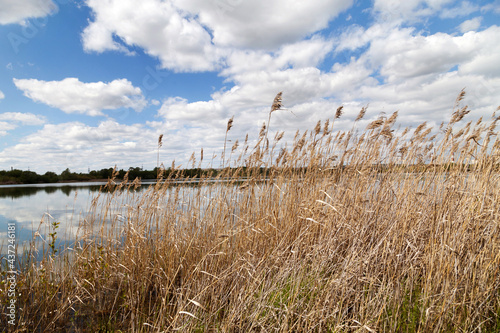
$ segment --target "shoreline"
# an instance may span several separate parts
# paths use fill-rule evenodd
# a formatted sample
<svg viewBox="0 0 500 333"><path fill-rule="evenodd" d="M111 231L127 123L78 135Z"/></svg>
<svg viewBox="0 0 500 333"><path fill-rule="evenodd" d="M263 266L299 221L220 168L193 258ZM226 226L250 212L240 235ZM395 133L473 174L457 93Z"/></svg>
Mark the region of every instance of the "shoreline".
<svg viewBox="0 0 500 333"><path fill-rule="evenodd" d="M100 183L107 183L110 179L93 179L89 180L84 180L80 181L76 180L66 181L53 182L41 183L30 183L8 182L0 182L0 186L4 187L13 186L24 186L28 187L31 185L35 187L45 185L72 184ZM227 178L219 178L213 177L211 178L179 178L174 180L170 180L169 182L176 183L198 183L203 180L211 182L216 181L227 182L233 179ZM154 179L145 179L140 182L142 184L149 184L154 183L158 180ZM116 179L112 182L116 185L120 184L124 179ZM249 178L242 177L234 181L243 182ZM166 179L161 180L166 182Z"/></svg>
<svg viewBox="0 0 500 333"><path fill-rule="evenodd" d="M34 185L51 184L72 183L80 183L101 182L106 182L109 180L107 179L90 179L88 180L72 180L53 182L47 182L29 183L25 183L13 181L0 182L0 185Z"/></svg>

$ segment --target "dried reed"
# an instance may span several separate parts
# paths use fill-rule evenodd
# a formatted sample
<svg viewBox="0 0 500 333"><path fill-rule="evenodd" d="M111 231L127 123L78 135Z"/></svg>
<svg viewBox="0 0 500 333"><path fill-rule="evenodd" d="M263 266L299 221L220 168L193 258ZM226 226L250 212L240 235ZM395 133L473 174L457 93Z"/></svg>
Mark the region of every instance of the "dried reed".
<svg viewBox="0 0 500 333"><path fill-rule="evenodd" d="M307 332L428 332L457 331L499 332L500 323L500 141L494 125L498 118L460 127L458 121L464 112L459 109L452 114L444 132L430 140L431 129L421 125L410 138L407 131L394 130L397 114L372 121L363 132L331 132L325 122L322 140L315 140L318 130L297 132L290 148L283 142L276 159L260 142L267 137L270 119L259 135L259 143L245 159L247 164L225 169L216 177L229 181L221 184L206 176L195 186L173 185L172 180L182 180L182 170L172 165L174 172L145 191L137 192L115 187L99 193L93 202L72 250L38 262L29 256L18 276L18 331L41 332L126 331L139 332L190 331L250 332L254 331ZM243 146L233 145L230 152L246 154L247 137ZM0 293L0 304L7 305L5 293ZM8 327L4 315L0 322L1 327ZM276 143L283 138L283 132L274 137ZM226 128L226 138L232 124L232 117ZM281 97L273 102L279 110ZM365 107L355 121L364 117Z"/></svg>

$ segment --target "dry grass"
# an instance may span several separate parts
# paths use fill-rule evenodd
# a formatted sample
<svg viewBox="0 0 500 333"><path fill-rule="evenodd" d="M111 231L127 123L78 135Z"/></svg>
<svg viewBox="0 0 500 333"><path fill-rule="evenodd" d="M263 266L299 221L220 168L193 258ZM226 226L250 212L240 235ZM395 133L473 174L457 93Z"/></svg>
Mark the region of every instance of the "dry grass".
<svg viewBox="0 0 500 333"><path fill-rule="evenodd" d="M204 178L194 187L172 185L171 179L163 179L144 193L124 190L137 184L124 184L99 194L83 224L75 251L47 257L41 262L28 261L18 278L18 331L37 332L167 332L175 330L197 332L271 332L498 332L500 328L500 185L499 163L500 141L494 126L498 118L474 124L459 125L467 110L457 105L450 122L435 137L425 123L415 130L395 131L397 113L388 118L382 116L371 122L363 132L335 132L319 123L314 131L297 134L291 147L277 145L283 134L276 134L274 143L261 145L268 133L261 133L255 146L248 146L248 140L233 149L235 162L246 167L227 169L219 178L229 177L229 183L213 183ZM1 302L6 305L6 296L2 292ZM3 316L0 327L8 327ZM183 176L181 170L171 178ZM366 114L363 108L357 120Z"/></svg>

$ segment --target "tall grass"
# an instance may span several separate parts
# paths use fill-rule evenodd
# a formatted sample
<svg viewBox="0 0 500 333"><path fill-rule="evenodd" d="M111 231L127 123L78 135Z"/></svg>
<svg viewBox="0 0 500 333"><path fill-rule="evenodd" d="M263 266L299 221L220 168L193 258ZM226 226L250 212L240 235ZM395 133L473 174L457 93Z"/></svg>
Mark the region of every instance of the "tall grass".
<svg viewBox="0 0 500 333"><path fill-rule="evenodd" d="M195 187L172 186L172 180L183 178L181 169L139 195L127 189L138 184L124 183L99 194L83 224L74 250L47 257L42 261L28 260L18 277L18 331L41 332L165 332L175 330L197 332L215 331L226 332L272 331L289 332L498 332L500 328L500 186L499 164L500 141L495 128L498 118L462 124L469 109L459 107L459 99L449 122L434 132L425 123L414 129L396 130L397 113L371 121L364 130L334 131L329 122L319 123L310 131L296 134L293 144L280 146L283 133L277 133L272 143L260 145L267 140L267 131L261 132L255 145L244 144L231 150L238 169L227 168L217 177L230 179L228 183L214 183L204 177ZM3 307L8 300L3 292L0 298ZM362 109L356 121L364 117L366 109ZM123 210L120 214L113 213L115 206ZM333 121L343 114L339 108ZM1 326L8 327L3 316Z"/></svg>

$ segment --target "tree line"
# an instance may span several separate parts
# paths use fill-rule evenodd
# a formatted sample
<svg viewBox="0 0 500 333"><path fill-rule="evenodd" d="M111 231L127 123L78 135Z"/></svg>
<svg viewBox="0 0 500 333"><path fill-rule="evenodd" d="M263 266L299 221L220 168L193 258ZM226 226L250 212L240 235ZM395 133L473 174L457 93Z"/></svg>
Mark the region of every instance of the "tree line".
<svg viewBox="0 0 500 333"><path fill-rule="evenodd" d="M116 172L115 176L119 179L123 179L128 171L128 179L132 180L136 178L147 179L156 179L158 174L158 169L147 170L137 167L132 167L127 170L121 169L116 171L112 168L107 168L99 170L94 170L84 173L71 172L69 168L66 169L59 174L49 171L43 174L39 174L33 171L20 170L18 169L4 170L0 171L0 184L27 184L46 183L69 182L77 182L97 180L106 180L113 177L113 172ZM182 173L184 177L197 177L209 175L215 176L218 171L213 169L204 169L197 168L193 169L184 169ZM163 177L167 177L171 173L171 169L169 168L164 171Z"/></svg>

